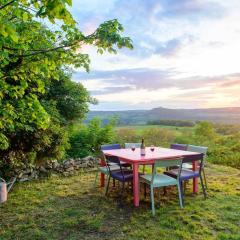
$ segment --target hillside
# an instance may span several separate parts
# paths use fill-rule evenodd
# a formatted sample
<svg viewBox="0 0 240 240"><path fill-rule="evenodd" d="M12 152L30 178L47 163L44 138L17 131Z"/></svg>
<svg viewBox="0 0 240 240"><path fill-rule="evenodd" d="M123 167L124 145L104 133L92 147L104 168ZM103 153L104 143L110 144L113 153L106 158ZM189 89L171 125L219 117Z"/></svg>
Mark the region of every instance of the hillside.
<svg viewBox="0 0 240 240"><path fill-rule="evenodd" d="M88 121L95 116L97 116L106 121L109 117L118 116L120 125L137 124L145 124L149 121L152 121L162 119L187 120L191 120L193 121L204 120L231 124L235 124L240 122L240 107L218 108L196 109L171 109L159 107L160 108L156 108L149 110L139 110L117 111L93 111L89 112L88 116L86 121Z"/></svg>

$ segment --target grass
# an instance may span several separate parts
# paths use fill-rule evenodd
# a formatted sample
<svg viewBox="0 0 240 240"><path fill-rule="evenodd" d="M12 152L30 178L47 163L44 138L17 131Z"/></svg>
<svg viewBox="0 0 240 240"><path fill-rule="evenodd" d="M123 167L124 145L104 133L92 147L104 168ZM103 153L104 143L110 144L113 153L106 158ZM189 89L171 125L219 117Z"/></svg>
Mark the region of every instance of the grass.
<svg viewBox="0 0 240 240"><path fill-rule="evenodd" d="M7 203L0 205L0 239L22 239L26 240L39 239L82 239L107 239L128 239L132 240L153 239L180 239L206 239L235 240L240 239L240 188L239 184L240 178L240 171L236 169L214 165L208 165L206 169L209 185L207 200L203 200L202 194L195 195L191 194L191 184L187 190L184 210L179 209L175 188L169 189L166 196L161 195L161 205L157 209L156 216L152 217L150 209L150 201L142 196L139 209L133 207L130 191L126 194L125 205L121 210L116 204L118 189L111 190L109 198L104 197L102 189L92 187L94 173L87 173L69 177L63 177L53 176L47 179L24 183L16 185L13 192L9 195L9 199Z"/></svg>
<svg viewBox="0 0 240 240"><path fill-rule="evenodd" d="M192 132L194 129L194 127L181 127L175 126L157 125L129 125L125 126L117 126L116 129L123 129L127 128L128 129L132 129L136 130L137 133L141 134L143 130L151 128L161 128L169 130L173 132L174 132L175 135L178 136L182 134L184 134Z"/></svg>

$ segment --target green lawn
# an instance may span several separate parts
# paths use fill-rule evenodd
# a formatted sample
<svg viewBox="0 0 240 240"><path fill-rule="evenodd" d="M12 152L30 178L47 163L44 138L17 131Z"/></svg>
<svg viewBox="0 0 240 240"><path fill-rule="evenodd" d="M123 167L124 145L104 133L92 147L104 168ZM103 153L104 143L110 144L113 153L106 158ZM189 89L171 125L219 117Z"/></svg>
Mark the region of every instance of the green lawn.
<svg viewBox="0 0 240 240"><path fill-rule="evenodd" d="M206 167L209 182L208 199L204 201L202 194L195 195L191 194L191 185L189 185L186 195L185 207L183 210L179 209L175 188L169 189L166 196L161 195L161 205L157 209L157 213L155 217L151 216L149 197L145 201L142 195L142 197L139 208L133 208L130 192L126 194L125 205L123 209L119 208L116 203L118 189L110 191L110 197L106 198L100 188L92 189L92 184L94 177L93 173L80 174L76 176L68 177L59 177L55 176L44 180L19 184L15 186L14 191L9 195L9 199L7 203L0 206L0 239L22 239L26 240L45 239L120 239L134 239L138 240L145 239L159 239L163 240L180 239L228 239L240 239L240 171L232 168L213 165Z"/></svg>

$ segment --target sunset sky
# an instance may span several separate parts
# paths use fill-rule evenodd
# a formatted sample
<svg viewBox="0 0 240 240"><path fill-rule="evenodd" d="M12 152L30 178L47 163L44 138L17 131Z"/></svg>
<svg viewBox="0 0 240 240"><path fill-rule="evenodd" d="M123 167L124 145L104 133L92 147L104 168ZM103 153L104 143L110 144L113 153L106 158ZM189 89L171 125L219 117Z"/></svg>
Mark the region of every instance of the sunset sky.
<svg viewBox="0 0 240 240"><path fill-rule="evenodd" d="M91 60L91 72L87 73L79 69L73 76L73 80L80 82L99 100L99 105L91 106L91 110L115 110L138 109L149 109L160 106L171 108L196 108L217 107L240 106L240 0L126 0L74 0L72 12L80 27L86 35L93 32L98 25L104 21L116 18L122 23L125 29L123 35L131 37L134 46L133 50L120 50L117 55L106 54L102 55L97 54L95 48L85 47L82 51L90 54Z"/></svg>

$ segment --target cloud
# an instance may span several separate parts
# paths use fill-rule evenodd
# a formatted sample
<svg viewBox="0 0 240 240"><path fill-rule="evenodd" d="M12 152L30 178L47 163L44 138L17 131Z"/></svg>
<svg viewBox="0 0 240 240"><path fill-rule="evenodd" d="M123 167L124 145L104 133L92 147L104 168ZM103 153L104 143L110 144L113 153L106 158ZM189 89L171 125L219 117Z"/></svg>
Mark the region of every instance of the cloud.
<svg viewBox="0 0 240 240"><path fill-rule="evenodd" d="M99 108L119 108L123 109L136 108L149 108L160 105L171 107L191 107L239 105L240 77L239 69L240 53L240 29L239 25L240 17L239 13L240 7L240 1L232 0L227 1L217 0L107 0L103 2L95 0L91 1L86 0L78 1L73 1L74 13L85 32L90 33L103 21L116 18L122 23L125 29L124 35L132 37L134 47L133 51L121 49L117 55L104 54L99 56L93 48L85 48L83 52L89 53L92 61L92 70L89 74L78 71L73 76L73 80L82 82L91 93L100 100Z"/></svg>

